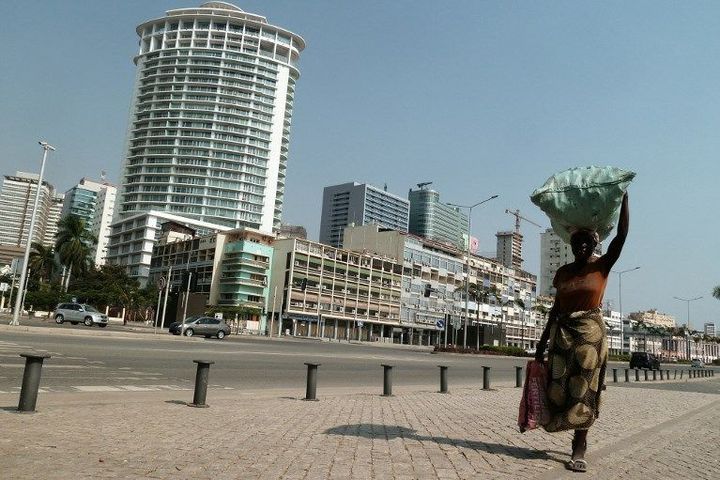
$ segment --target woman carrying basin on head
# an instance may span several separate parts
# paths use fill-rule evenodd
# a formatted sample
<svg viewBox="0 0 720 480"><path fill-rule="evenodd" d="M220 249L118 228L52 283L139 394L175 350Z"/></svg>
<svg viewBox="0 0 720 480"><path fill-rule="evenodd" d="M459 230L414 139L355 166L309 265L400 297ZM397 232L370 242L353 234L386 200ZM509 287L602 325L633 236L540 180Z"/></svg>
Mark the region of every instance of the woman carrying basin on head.
<svg viewBox="0 0 720 480"><path fill-rule="evenodd" d="M612 240L605 255L598 257L593 253L599 241L598 233L582 229L574 232L571 237L571 245L575 260L559 268L553 281L556 292L555 301L549 315L549 320L538 344L536 355L536 360L543 361L545 349L548 345L548 404L551 419L543 426L549 432L574 430L571 459L566 466L572 470L584 471L588 468L585 459L587 431L599 414L600 395L603 390L607 358L607 341L601 306L609 274L620 255L628 232L629 223L628 198L625 193L622 202L616 237Z"/></svg>

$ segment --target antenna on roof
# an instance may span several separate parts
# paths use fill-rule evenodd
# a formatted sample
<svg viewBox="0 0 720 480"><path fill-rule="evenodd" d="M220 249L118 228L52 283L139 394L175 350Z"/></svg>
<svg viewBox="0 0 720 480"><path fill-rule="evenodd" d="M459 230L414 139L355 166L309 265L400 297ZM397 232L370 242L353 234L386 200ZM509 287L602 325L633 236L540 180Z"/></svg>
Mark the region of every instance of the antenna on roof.
<svg viewBox="0 0 720 480"><path fill-rule="evenodd" d="M104 181L106 180L106 177L107 175L105 170L102 170L100 176L101 180Z"/></svg>

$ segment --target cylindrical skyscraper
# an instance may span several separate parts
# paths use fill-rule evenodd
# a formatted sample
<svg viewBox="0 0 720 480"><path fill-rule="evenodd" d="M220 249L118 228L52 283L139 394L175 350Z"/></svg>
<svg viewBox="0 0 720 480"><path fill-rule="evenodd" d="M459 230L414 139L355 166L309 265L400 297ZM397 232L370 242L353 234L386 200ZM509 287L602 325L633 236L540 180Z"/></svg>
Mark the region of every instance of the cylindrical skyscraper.
<svg viewBox="0 0 720 480"><path fill-rule="evenodd" d="M169 10L165 17L146 22L137 27L141 47L135 60L137 72L128 137L128 150L121 177L122 191L117 212L122 218L152 209L231 228L246 226L269 233L280 224L282 209L295 83L299 77L298 58L306 43L300 36L268 23L264 17L246 12L231 4L212 1L195 8Z"/></svg>

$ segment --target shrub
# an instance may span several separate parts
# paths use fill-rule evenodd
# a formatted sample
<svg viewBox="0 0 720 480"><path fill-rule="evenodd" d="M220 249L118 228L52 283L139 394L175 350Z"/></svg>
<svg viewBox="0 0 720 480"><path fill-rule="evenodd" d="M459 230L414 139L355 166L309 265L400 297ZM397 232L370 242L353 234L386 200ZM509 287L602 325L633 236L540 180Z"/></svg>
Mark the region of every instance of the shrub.
<svg viewBox="0 0 720 480"><path fill-rule="evenodd" d="M507 346L500 346L482 345L479 350L474 348L467 348L456 346L435 346L434 352L442 352L453 353L472 354L501 355L523 357L531 357L532 355L528 354L525 350L519 347Z"/></svg>

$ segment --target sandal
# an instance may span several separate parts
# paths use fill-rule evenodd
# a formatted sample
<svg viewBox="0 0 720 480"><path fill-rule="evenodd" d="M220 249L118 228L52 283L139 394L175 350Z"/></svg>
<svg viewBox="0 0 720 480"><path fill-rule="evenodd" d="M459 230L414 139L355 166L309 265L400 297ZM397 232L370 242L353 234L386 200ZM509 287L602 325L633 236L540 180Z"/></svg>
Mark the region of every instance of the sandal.
<svg viewBox="0 0 720 480"><path fill-rule="evenodd" d="M577 472L586 472L587 470L587 464L586 460L582 459L578 459L576 460L571 460L568 462L568 466L570 470Z"/></svg>

